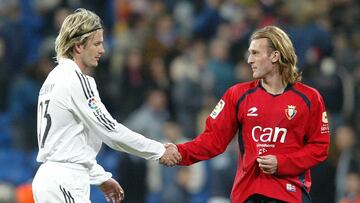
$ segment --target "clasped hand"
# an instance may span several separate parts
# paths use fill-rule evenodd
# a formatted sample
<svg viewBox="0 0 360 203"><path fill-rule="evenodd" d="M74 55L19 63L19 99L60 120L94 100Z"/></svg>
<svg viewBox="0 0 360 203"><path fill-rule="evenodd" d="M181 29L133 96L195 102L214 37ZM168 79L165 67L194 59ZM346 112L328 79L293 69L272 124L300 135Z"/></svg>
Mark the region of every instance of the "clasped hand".
<svg viewBox="0 0 360 203"><path fill-rule="evenodd" d="M171 143L166 143L168 144L164 144L166 150L162 157L160 158L159 163L164 165L167 166L174 166L178 164L181 160L182 158L175 144Z"/></svg>

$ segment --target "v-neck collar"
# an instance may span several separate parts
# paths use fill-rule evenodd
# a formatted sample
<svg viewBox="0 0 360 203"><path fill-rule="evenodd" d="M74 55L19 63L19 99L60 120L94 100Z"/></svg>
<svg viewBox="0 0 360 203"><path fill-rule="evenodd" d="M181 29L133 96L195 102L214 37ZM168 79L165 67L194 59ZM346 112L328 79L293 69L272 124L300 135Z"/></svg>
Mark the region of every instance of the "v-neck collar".
<svg viewBox="0 0 360 203"><path fill-rule="evenodd" d="M269 93L262 85L261 80L258 80L258 86L264 90L265 92L274 97L279 96L283 94L287 91L291 89L293 85L291 84L287 84L287 85L282 93L276 94Z"/></svg>

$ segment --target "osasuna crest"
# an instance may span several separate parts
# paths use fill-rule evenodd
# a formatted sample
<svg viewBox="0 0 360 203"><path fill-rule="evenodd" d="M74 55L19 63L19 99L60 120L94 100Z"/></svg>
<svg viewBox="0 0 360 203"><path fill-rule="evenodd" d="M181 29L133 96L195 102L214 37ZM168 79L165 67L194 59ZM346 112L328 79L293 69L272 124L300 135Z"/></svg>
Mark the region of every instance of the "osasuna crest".
<svg viewBox="0 0 360 203"><path fill-rule="evenodd" d="M286 117L290 120L294 118L297 112L295 108L296 108L296 106L290 105L289 104L286 110L285 108L285 113Z"/></svg>

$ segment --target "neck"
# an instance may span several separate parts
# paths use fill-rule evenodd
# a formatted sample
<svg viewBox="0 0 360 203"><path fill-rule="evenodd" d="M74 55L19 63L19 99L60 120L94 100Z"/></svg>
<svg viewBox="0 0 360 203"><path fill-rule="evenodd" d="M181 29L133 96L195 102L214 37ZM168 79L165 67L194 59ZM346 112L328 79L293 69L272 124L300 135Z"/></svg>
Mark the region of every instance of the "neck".
<svg viewBox="0 0 360 203"><path fill-rule="evenodd" d="M78 57L75 56L73 60L74 60L74 61L78 66L80 68L81 72L85 74L87 72L87 68Z"/></svg>
<svg viewBox="0 0 360 203"><path fill-rule="evenodd" d="M263 88L269 93L275 95L282 94L287 86L287 84L284 84L282 81L280 77L279 78L265 79L261 79L260 81Z"/></svg>

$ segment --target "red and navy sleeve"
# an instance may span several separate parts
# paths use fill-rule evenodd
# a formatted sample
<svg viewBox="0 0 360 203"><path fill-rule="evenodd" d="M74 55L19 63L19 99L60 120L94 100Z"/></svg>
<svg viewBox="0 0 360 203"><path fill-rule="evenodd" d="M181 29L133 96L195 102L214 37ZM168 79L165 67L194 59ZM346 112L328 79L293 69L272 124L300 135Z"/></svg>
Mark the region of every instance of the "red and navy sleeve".
<svg viewBox="0 0 360 203"><path fill-rule="evenodd" d="M238 126L236 114L236 105L237 97L236 90L237 86L233 86L232 88L228 89L216 106L210 115L206 118L206 124L204 132L197 136L194 140L181 144L177 145L179 151L182 156L182 161L178 164L183 165L189 165L203 160L207 160L224 152L226 148L238 130Z"/></svg>
<svg viewBox="0 0 360 203"><path fill-rule="evenodd" d="M296 176L304 172L313 166L325 160L328 154L329 145L330 141L330 136L328 123L327 116L323 100L320 94L315 90L310 98L310 102L311 106L305 130L305 143L304 147L294 153L288 154L277 155L278 163L278 176Z"/></svg>

